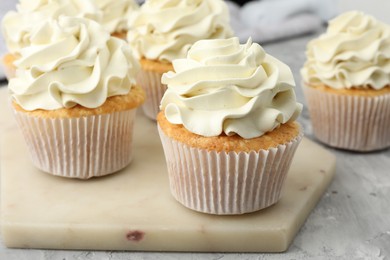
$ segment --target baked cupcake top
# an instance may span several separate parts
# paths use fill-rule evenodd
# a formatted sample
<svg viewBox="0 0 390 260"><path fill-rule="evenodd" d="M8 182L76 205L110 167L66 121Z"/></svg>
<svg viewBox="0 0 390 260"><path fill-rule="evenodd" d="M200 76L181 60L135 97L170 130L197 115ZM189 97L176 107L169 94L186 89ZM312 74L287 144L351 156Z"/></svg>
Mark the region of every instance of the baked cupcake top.
<svg viewBox="0 0 390 260"><path fill-rule="evenodd" d="M133 0L93 0L101 11L103 15L101 24L111 33L119 32L124 32L128 30L128 21L135 13L139 9L139 5Z"/></svg>
<svg viewBox="0 0 390 260"><path fill-rule="evenodd" d="M139 58L143 57L150 60L158 60L164 62L170 62L175 59L184 57L192 44L198 40L204 39L225 38L232 36L232 31L229 24L229 14L227 6L225 2L221 0L148 0L141 6L139 14L130 22L130 27L128 33L128 41L134 49Z"/></svg>
<svg viewBox="0 0 390 260"><path fill-rule="evenodd" d="M356 11L352 11L343 14L330 21L327 31L318 38L311 41L307 47L307 60L301 72L304 81L311 86L317 86L324 85L336 89L365 88L382 89L390 84L390 26L379 21L371 16Z"/></svg>
<svg viewBox="0 0 390 260"><path fill-rule="evenodd" d="M161 107L168 121L173 124L181 124L190 132L204 136L217 136L222 134L231 135L237 134L243 138L248 139L261 136L285 123L295 120L301 111L302 105L296 102L296 98L294 90L295 84L292 73L288 66L271 56L265 53L261 46L248 40L246 44L240 44L238 38L202 40L195 43L189 51L185 59L178 59L173 61L174 72L165 73L162 77L162 83L167 84L168 88L161 101Z"/></svg>
<svg viewBox="0 0 390 260"><path fill-rule="evenodd" d="M139 70L139 62L134 59L130 48L124 41L111 36L100 24L88 19L72 17L60 16L58 20L48 20L32 30L29 40L30 46L21 49L20 53L21 57L15 62L17 68L16 77L10 80L9 87L14 101L27 111L38 109L51 110L73 107L77 104L87 108L96 108L102 105L108 97L128 94L136 82L135 77Z"/></svg>
<svg viewBox="0 0 390 260"><path fill-rule="evenodd" d="M17 11L9 11L4 17L2 21L2 31L9 51L14 54L17 54L21 48L28 46L30 43L31 33L35 28L48 19L55 19L62 15L84 17L99 21L102 15L96 5L90 0L20 0L20 2L17 6Z"/></svg>

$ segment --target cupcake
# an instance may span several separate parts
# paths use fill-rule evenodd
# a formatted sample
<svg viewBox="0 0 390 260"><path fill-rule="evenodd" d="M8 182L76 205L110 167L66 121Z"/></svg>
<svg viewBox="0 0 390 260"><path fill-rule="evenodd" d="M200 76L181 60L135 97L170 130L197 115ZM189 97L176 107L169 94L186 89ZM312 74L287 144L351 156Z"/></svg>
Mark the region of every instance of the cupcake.
<svg viewBox="0 0 390 260"><path fill-rule="evenodd" d="M27 144L34 165L42 171L59 176L84 179L106 175L118 171L130 163L132 156L132 139L134 118L136 109L144 100L143 88L137 87L135 78L140 68L137 60L133 58L130 47L122 40L111 36L97 23L88 19L62 16L57 20L48 20L31 32L30 45L21 49L21 56L15 63L17 68L15 77L10 79L9 88L12 98L12 105L16 119Z"/></svg>
<svg viewBox="0 0 390 260"><path fill-rule="evenodd" d="M177 59L173 61L174 72L163 73L162 81L168 88L161 101L161 111L157 118L158 127L165 154L168 169L171 192L174 198L188 208L201 212L221 215L250 213L271 206L279 200L283 184L294 154L302 136L300 126L294 121L300 113L302 106L296 102L293 76L288 66L264 52L261 46L248 40L247 44L240 44L238 38L201 40L193 45L184 59Z"/></svg>
<svg viewBox="0 0 390 260"><path fill-rule="evenodd" d="M128 33L128 41L140 59L141 67L141 72L138 78L138 82L145 90L147 98L143 109L147 117L155 120L159 109L160 100L166 89L165 85L161 83L161 75L166 72L172 70L172 60L185 57L188 50L193 43L201 39L227 38L232 36L232 31L229 25L229 15L227 6L225 2L221 0L199 0L195 1L185 0L181 1L163 0L149 0L142 5L138 13L130 23L130 27Z"/></svg>
<svg viewBox="0 0 390 260"><path fill-rule="evenodd" d="M102 19L101 23L107 31L109 31L112 35L122 39L126 39L127 35L128 28L128 24L131 17L135 15L139 8L139 5L133 0L114 0L116 1L108 0L93 0L97 6L102 12Z"/></svg>
<svg viewBox="0 0 390 260"><path fill-rule="evenodd" d="M390 147L390 26L379 21L372 17L356 11L352 11L343 14L330 21L327 31L318 38L311 41L307 47L307 60L301 71L304 91L310 113L314 134L318 140L332 147L358 151L372 151Z"/></svg>
<svg viewBox="0 0 390 260"><path fill-rule="evenodd" d="M100 21L102 16L101 12L91 0L76 1L70 0L54 0L48 1L30 0L28 1L21 1L17 6L17 11L9 11L4 17L2 21L2 32L9 52L2 59L3 64L7 78L12 78L15 74L15 67L13 62L19 58L21 48L29 46L32 31L48 19L55 19L62 15L84 17L98 21Z"/></svg>

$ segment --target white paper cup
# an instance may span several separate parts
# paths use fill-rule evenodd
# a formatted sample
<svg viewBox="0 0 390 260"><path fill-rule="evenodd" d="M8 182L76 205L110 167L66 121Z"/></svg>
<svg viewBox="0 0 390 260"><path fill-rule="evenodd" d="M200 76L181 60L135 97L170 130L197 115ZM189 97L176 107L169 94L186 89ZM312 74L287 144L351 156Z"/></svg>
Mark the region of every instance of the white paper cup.
<svg viewBox="0 0 390 260"><path fill-rule="evenodd" d="M145 115L152 120L156 120L157 115L160 110L160 103L163 96L167 88L167 86L161 83L162 74L155 72L151 71L141 70L138 75L137 80L138 84L142 86L146 94L146 98L145 102L142 107Z"/></svg>
<svg viewBox="0 0 390 260"><path fill-rule="evenodd" d="M26 142L34 165L38 168L47 173L59 176L73 178L85 179L102 176L113 173L125 167L131 162L132 156L133 123L136 109L106 114L89 116L77 118L43 118L30 116L26 113L14 110L16 119Z"/></svg>
<svg viewBox="0 0 390 260"><path fill-rule="evenodd" d="M292 161L293 156L302 138L302 133L289 143L267 150L244 152L217 152L188 146L169 137L158 127L165 154L168 171L171 192L174 198L186 207L196 211L212 214L223 215L229 215L242 214L257 211L275 204L280 198L283 184Z"/></svg>
<svg viewBox="0 0 390 260"><path fill-rule="evenodd" d="M390 147L390 93L374 96L358 96L337 94L330 92L316 90L315 88L307 86L303 83L303 89L309 110L314 133L318 140L332 147L358 151L369 151L378 150Z"/></svg>

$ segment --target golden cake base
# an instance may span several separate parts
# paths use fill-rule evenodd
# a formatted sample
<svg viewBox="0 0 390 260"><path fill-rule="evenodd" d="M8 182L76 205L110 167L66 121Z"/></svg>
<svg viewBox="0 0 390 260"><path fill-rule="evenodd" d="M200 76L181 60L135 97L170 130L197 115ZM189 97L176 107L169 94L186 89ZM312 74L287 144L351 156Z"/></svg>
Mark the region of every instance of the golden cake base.
<svg viewBox="0 0 390 260"><path fill-rule="evenodd" d="M49 175L38 170L31 164L26 147L7 105L5 89L0 89L0 100L2 115L0 119L1 139L1 234L6 247L27 248L113 250L160 251L252 252L279 252L287 250L295 235L330 183L334 174L335 164L335 157L313 142L304 139L298 149L284 187L281 200L274 206L254 213L237 216L217 216L194 212L177 203L170 194L165 160L157 131L156 124L139 113L136 122L134 156L133 163L120 172L109 176L86 180L68 179Z"/></svg>

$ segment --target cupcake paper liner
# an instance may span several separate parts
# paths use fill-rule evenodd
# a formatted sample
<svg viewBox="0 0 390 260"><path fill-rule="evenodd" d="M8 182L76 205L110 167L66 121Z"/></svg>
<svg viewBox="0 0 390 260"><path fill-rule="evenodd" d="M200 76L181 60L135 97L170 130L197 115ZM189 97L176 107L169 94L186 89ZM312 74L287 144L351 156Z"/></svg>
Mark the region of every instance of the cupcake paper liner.
<svg viewBox="0 0 390 260"><path fill-rule="evenodd" d="M302 137L301 134L289 143L268 150L252 151L248 153L244 152L218 152L192 147L168 137L159 127L159 133L163 144L168 170L171 193L175 199L188 208L197 211L211 214L226 215L242 214L256 211L265 208L274 204L280 199L282 187L297 147Z"/></svg>
<svg viewBox="0 0 390 260"><path fill-rule="evenodd" d="M149 71L141 70L138 76L138 81L145 91L146 95L146 100L142 107L144 112L147 117L151 119L156 120L157 115L160 110L160 103L163 96L167 88L167 86L161 83L162 74L160 73Z"/></svg>
<svg viewBox="0 0 390 260"><path fill-rule="evenodd" d="M333 147L357 151L370 151L382 149L390 146L390 93L376 96L363 96L341 95L319 91L314 88L305 85L303 88L308 105L314 133L318 140L328 145Z"/></svg>
<svg viewBox="0 0 390 260"><path fill-rule="evenodd" d="M132 146L133 124L136 109L114 113L76 118L58 118L58 119L34 117L22 112L15 111L15 116L26 142L33 162L35 166L45 172L55 175L64 177L86 179L93 177L97 177L113 173L125 167L131 162L132 156Z"/></svg>

